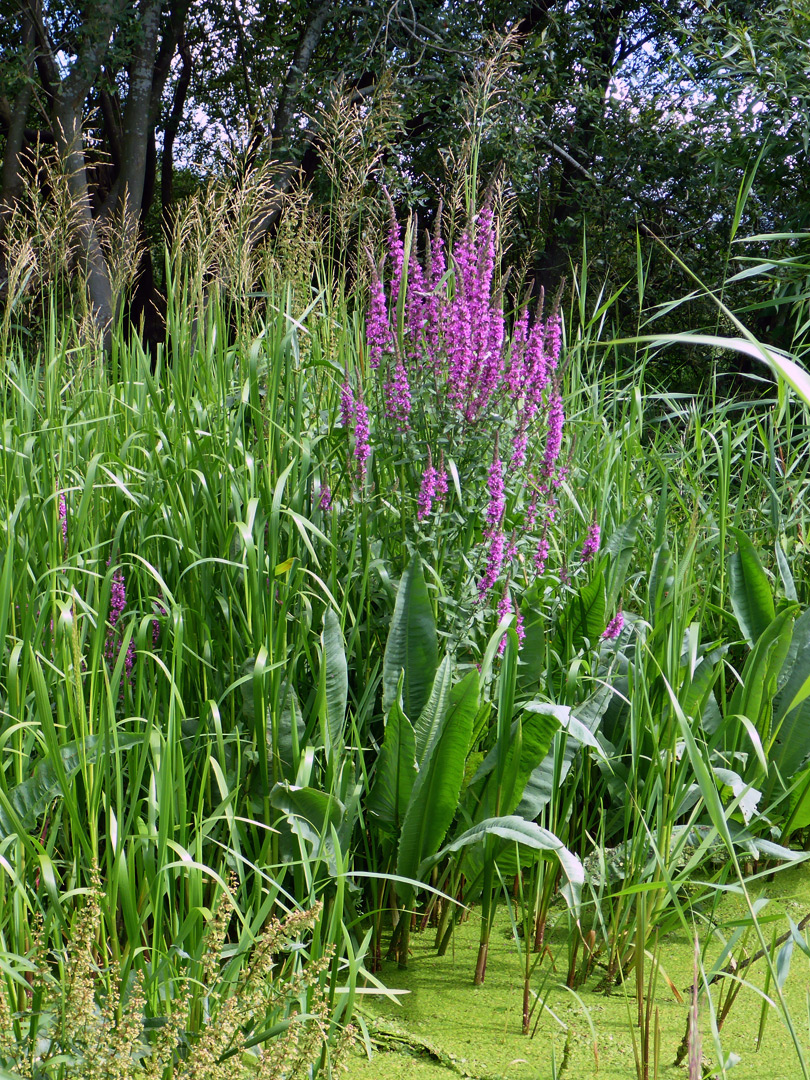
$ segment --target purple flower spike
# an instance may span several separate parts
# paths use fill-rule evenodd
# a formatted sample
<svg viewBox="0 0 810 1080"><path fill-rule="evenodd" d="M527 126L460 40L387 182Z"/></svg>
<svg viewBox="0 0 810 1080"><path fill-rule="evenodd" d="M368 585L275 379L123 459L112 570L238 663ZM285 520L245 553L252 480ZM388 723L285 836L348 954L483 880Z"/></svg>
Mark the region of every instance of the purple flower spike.
<svg viewBox="0 0 810 1080"><path fill-rule="evenodd" d="M546 477L552 477L562 446L562 437L564 421L564 414L561 395L556 389L552 395L549 407L547 439L543 464L543 471Z"/></svg>
<svg viewBox="0 0 810 1080"><path fill-rule="evenodd" d="M616 614L608 624L602 635L603 639L616 639L622 631L625 622L622 607L620 605Z"/></svg>
<svg viewBox="0 0 810 1080"><path fill-rule="evenodd" d="M393 379L386 387L386 414L388 418L396 422L398 430L403 431L408 429L409 425L408 421L411 408L411 393L407 375L403 364L400 359L396 365Z"/></svg>
<svg viewBox="0 0 810 1080"><path fill-rule="evenodd" d="M503 566L506 542L503 532L495 532L490 539L486 569L479 585L479 597L483 600L496 582Z"/></svg>
<svg viewBox="0 0 810 1080"><path fill-rule="evenodd" d="M500 523L504 513L505 505L505 491L503 463L499 460L496 449L496 455L489 470L488 483L488 490L490 499L487 511L487 522L490 530L495 529Z"/></svg>
<svg viewBox="0 0 810 1080"><path fill-rule="evenodd" d="M68 531L67 518L67 511L66 502L64 494L60 494L58 502L58 514L63 537L63 542L67 545L67 535Z"/></svg>
<svg viewBox="0 0 810 1080"><path fill-rule="evenodd" d="M393 350L393 336L390 328L384 290L379 274L375 265L371 285L371 300L366 325L366 332L371 368L376 369L380 366L385 352Z"/></svg>
<svg viewBox="0 0 810 1080"><path fill-rule="evenodd" d="M545 570L550 548L546 533L545 533L538 543L534 558L535 568L538 575L542 575Z"/></svg>
<svg viewBox="0 0 810 1080"><path fill-rule="evenodd" d="M326 483L322 483L321 490L318 506L322 511L327 512L331 511L332 501L332 494L329 485Z"/></svg>
<svg viewBox="0 0 810 1080"><path fill-rule="evenodd" d="M358 476L361 486L365 482L367 470L367 461L370 455L370 432L367 408L359 389L354 405L355 429L355 441L354 456L358 463Z"/></svg>
<svg viewBox="0 0 810 1080"><path fill-rule="evenodd" d="M598 551L600 543L600 527L595 520L591 525L582 549L581 556L582 562L589 562Z"/></svg>
<svg viewBox="0 0 810 1080"><path fill-rule="evenodd" d="M437 470L429 463L423 473L422 480L417 505L417 521L422 521L431 514L433 502L437 495Z"/></svg>

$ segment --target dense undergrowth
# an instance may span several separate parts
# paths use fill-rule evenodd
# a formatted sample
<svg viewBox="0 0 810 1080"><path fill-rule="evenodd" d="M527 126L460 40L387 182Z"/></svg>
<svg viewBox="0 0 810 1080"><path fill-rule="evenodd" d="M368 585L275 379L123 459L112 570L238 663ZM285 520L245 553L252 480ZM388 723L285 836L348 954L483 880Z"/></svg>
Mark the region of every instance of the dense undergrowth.
<svg viewBox="0 0 810 1080"><path fill-rule="evenodd" d="M287 286L254 293L237 311L189 280L170 295L167 346L154 358L119 334L104 359L63 313L46 318L41 348L4 323L2 417L0 902L0 1053L7 1076L192 1077L294 1075L333 1070L355 1033L349 1025L358 991L376 989L384 949L406 966L412 926L431 927L439 953L449 949L458 918L472 904L481 926L471 983L485 983L491 929L506 894L523 949L522 1028L543 1022L544 940L549 918L567 943L567 969L554 976L571 988L598 963L606 990L635 978L638 1075L650 1075L656 1021L650 1007L665 933L676 929L692 937L726 890L738 890L744 904L720 966L762 949L771 1003L789 1029L798 1074L808 1072L784 990L792 948L809 949L802 929L778 944L767 938L746 882L803 858L810 825L810 653L807 404L774 381L748 400L725 399L710 379L704 394L683 398L647 384L647 363L665 342L609 343L610 298L589 296L584 275L575 284L573 304L510 312L498 274L496 222L486 208L451 252L434 240L428 265L416 259L417 238L393 224L368 319L325 289L311 301ZM694 1009L716 1009L714 1060L723 1074L723 1009L707 993L710 962L698 954ZM706 337L707 374L719 348L758 347ZM802 374L771 353L768 358L802 389ZM690 1070L701 1075L695 1036Z"/></svg>

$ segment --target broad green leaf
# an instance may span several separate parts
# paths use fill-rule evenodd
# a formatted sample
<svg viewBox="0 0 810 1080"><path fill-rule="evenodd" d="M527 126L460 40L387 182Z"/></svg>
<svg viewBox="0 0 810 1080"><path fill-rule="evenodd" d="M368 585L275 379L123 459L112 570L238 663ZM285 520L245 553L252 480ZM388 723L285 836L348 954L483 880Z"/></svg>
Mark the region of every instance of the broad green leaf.
<svg viewBox="0 0 810 1080"><path fill-rule="evenodd" d="M323 858L330 873L334 876L338 871L334 837L346 815L346 808L340 800L324 791L311 787L299 787L285 782L276 784L270 791L270 802L272 807L284 815L290 828L301 844L305 844L310 855Z"/></svg>
<svg viewBox="0 0 810 1080"><path fill-rule="evenodd" d="M785 596L792 602L798 602L798 598L792 573L785 553L778 539L775 544L775 551L778 568L785 592Z"/></svg>
<svg viewBox="0 0 810 1080"><path fill-rule="evenodd" d="M534 823L513 815L508 815L485 820L473 826L447 845L437 854L426 858L417 870L422 877L431 866L446 856L467 846L480 843L492 835L507 842L520 844L540 853L544 857L557 856L567 883L560 890L573 913L579 918L581 891L584 880L584 869L578 857L567 849L563 843L554 834Z"/></svg>
<svg viewBox="0 0 810 1080"><path fill-rule="evenodd" d="M473 670L451 691L440 734L433 745L433 749L417 776L402 826L398 853L397 874L405 878L415 878L422 861L434 853L441 843L456 813L473 722L478 708L478 673ZM412 887L406 884L400 894L403 905L407 905L413 893Z"/></svg>
<svg viewBox="0 0 810 1080"><path fill-rule="evenodd" d="M510 746L507 763L504 772L505 776L514 775L514 782L501 795L501 814L495 814L497 790L497 747L493 748L484 760L472 780L465 797L469 815L472 821L480 821L487 817L511 815L523 796L523 792L530 776L548 754L556 733L568 719L570 712L568 707L549 705L545 709L537 708L533 711L525 711L511 726ZM520 740L515 739L520 728Z"/></svg>
<svg viewBox="0 0 810 1080"><path fill-rule="evenodd" d="M758 804L762 796L762 792L753 788L752 785L746 783L737 773L732 770L717 767L713 767L713 773L722 785L730 789L735 800L739 800L738 805L745 824L749 824L751 819L756 812Z"/></svg>
<svg viewBox="0 0 810 1080"><path fill-rule="evenodd" d="M552 755L548 755L536 768L526 782L521 799L515 811L518 816L527 820L534 820L554 797L555 763ZM602 686L589 698L576 708L577 719L591 735L598 729L604 715L613 697L613 688L607 684ZM581 744L575 736L569 735L565 742L559 776L560 784L564 780L576 756L579 752Z"/></svg>
<svg viewBox="0 0 810 1080"><path fill-rule="evenodd" d="M673 580L671 552L666 544L661 544L655 552L650 575L649 592L649 598L650 620L655 624L656 616L669 602L671 587Z"/></svg>
<svg viewBox="0 0 810 1080"><path fill-rule="evenodd" d="M524 594L521 603L521 610L524 626L524 638L520 653L518 675L518 689L526 695L537 693L545 679L546 669L546 655L548 644L548 615L543 611L542 599L543 591L541 582L535 581Z"/></svg>
<svg viewBox="0 0 810 1080"><path fill-rule="evenodd" d="M449 656L445 656L437 669L430 695L414 726L415 742L415 752L417 764L421 766L441 728L441 723L447 703L452 683L453 666Z"/></svg>
<svg viewBox="0 0 810 1080"><path fill-rule="evenodd" d="M686 715L694 719L702 718L711 694L714 685L720 673L719 662L726 651L726 647L719 647L704 655L695 667L688 684L680 694L681 705Z"/></svg>
<svg viewBox="0 0 810 1080"><path fill-rule="evenodd" d="M65 795L64 784L70 782L85 764L93 765L98 762L100 755L120 752L142 744L143 735L119 734L115 746L99 736L89 736L82 740L69 743L59 747L59 763L56 768L50 754L36 765L32 777L7 791L5 795L12 812L22 826L33 831L37 820L54 800ZM0 831L4 837L17 832L13 816L9 814L4 805L0 805Z"/></svg>
<svg viewBox="0 0 810 1080"><path fill-rule="evenodd" d="M367 808L380 827L398 837L417 774L414 729L396 699L387 716L383 742L377 761L374 781L366 802Z"/></svg>
<svg viewBox="0 0 810 1080"><path fill-rule="evenodd" d="M752 542L742 530L730 529L738 542L738 552L730 557L730 598L734 612L741 630L748 643L752 647L772 622L775 615L774 602L769 582Z"/></svg>
<svg viewBox="0 0 810 1080"><path fill-rule="evenodd" d="M569 642L575 650L585 647L586 642L592 647L597 644L605 627L606 604L604 571L600 569L595 575L592 581L582 587L569 603L562 620L560 633L564 641Z"/></svg>
<svg viewBox="0 0 810 1080"><path fill-rule="evenodd" d="M339 620L331 607L325 610L321 641L322 649L319 682L322 709L331 752L343 750L343 735L348 697L348 676L344 642Z"/></svg>
<svg viewBox="0 0 810 1080"><path fill-rule="evenodd" d="M627 573L633 554L638 528L643 514L639 513L630 517L617 528L606 542L604 550L611 558L607 575L606 600L606 611L613 611L626 584Z"/></svg>
<svg viewBox="0 0 810 1080"><path fill-rule="evenodd" d="M280 710L277 720L278 742L278 756L284 774L290 780L295 773L300 745L305 733L305 728L300 705L295 689L288 679L284 678L279 689ZM267 732L268 736L268 749L272 753L273 724L268 716Z"/></svg>
<svg viewBox="0 0 810 1080"><path fill-rule="evenodd" d="M791 607L779 613L758 638L746 661L742 674L742 683L736 687L729 704L729 712L742 714L748 717L756 724L767 748L771 731L772 703L777 687L777 678L788 653L792 637L795 609Z"/></svg>
<svg viewBox="0 0 810 1080"><path fill-rule="evenodd" d="M430 695L438 662L438 649L435 622L419 556L414 554L402 578L397 594L394 611L386 645L383 664L383 711L388 712L395 699L401 671L404 671L402 706L408 718L419 717Z"/></svg>
<svg viewBox="0 0 810 1080"><path fill-rule="evenodd" d="M791 644L780 675L781 685L774 699L774 728L775 736L770 751L770 757L785 780L791 780L810 755L810 610L802 613L795 623Z"/></svg>

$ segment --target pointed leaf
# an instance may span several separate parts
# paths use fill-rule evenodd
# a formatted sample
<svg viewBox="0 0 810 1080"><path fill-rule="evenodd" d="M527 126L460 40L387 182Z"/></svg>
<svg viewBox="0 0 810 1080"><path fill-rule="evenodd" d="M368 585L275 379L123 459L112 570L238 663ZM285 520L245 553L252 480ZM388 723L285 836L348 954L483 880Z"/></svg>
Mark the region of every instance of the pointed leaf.
<svg viewBox="0 0 810 1080"><path fill-rule="evenodd" d="M382 747L377 760L374 781L367 799L367 808L378 825L398 837L417 774L414 730L397 699L388 713Z"/></svg>
<svg viewBox="0 0 810 1080"><path fill-rule="evenodd" d="M383 660L383 711L387 712L395 699L400 672L405 671L402 698L403 709L409 718L419 717L428 699L438 664L438 649L435 622L419 556L414 554L400 582Z"/></svg>
<svg viewBox="0 0 810 1080"><path fill-rule="evenodd" d="M752 542L742 530L730 529L738 542L738 552L730 557L730 596L733 610L745 638L752 647L773 620L775 616L774 602L769 582Z"/></svg>
<svg viewBox="0 0 810 1080"><path fill-rule="evenodd" d="M65 744L59 748L59 763L57 768L50 754L38 762L30 779L8 789L0 806L0 839L17 832L17 822L30 831L34 830L37 820L54 800L65 795L65 782L70 783L85 764L96 764L101 755L119 752L142 744L143 736L139 734L119 734L114 745L97 736L88 736L84 739ZM11 812L5 807L7 802Z"/></svg>
<svg viewBox="0 0 810 1080"><path fill-rule="evenodd" d="M332 751L343 746L343 735L348 697L348 676L344 642L339 620L332 607L325 610L321 639L322 651L321 655L320 686L328 734Z"/></svg>
<svg viewBox="0 0 810 1080"><path fill-rule="evenodd" d="M456 813L472 728L478 705L478 673L473 671L452 689L440 734L431 753L420 770L414 785L402 828L398 853L397 874L405 878L414 879L422 861L434 853L441 843ZM403 905L407 905L413 893L412 885L404 885L398 889Z"/></svg>
<svg viewBox="0 0 810 1080"><path fill-rule="evenodd" d="M430 696L414 726L415 742L415 751L417 763L421 766L440 730L441 721L447 704L452 683L453 667L449 656L445 656L440 664L435 676Z"/></svg>
<svg viewBox="0 0 810 1080"><path fill-rule="evenodd" d="M567 849L554 834L534 823L512 815L488 819L479 823L448 844L437 854L426 859L419 868L420 876L424 875L430 867L447 855L468 846L480 843L488 837L495 836L505 841L522 845L535 851L557 857L567 881L561 892L572 911L579 917L581 890L584 880L584 869L578 857Z"/></svg>
<svg viewBox="0 0 810 1080"><path fill-rule="evenodd" d="M515 811L516 815L531 821L538 816L546 805L552 801L555 793L555 764L553 755L548 755L531 774L524 788L522 798ZM604 684L589 698L576 708L577 718L580 722L592 735L598 728L613 698L613 687ZM565 778L576 756L580 751L580 742L571 734L566 741L559 773L559 783Z"/></svg>
<svg viewBox="0 0 810 1080"><path fill-rule="evenodd" d="M630 517L615 530L606 543L604 550L610 557L610 564L607 578L606 601L606 610L611 611L615 608L619 597L626 584L627 572L632 557L639 525L643 514L639 513Z"/></svg>

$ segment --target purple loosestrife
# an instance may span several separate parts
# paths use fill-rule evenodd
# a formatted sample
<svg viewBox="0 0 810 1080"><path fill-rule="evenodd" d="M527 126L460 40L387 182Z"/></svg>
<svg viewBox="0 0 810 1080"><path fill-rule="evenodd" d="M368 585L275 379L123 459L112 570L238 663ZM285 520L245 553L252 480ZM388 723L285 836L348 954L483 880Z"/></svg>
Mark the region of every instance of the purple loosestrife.
<svg viewBox="0 0 810 1080"><path fill-rule="evenodd" d="M367 408L362 395L362 390L358 385L358 390L354 404L355 438L354 456L357 462L358 470L358 480L361 487L365 483L367 472L367 462L371 452L370 445L370 432Z"/></svg>
<svg viewBox="0 0 810 1080"><path fill-rule="evenodd" d="M518 638L519 648L521 647L525 638L525 631L522 613L519 608L515 611L514 605L510 591L507 587L499 603L497 613L499 622L506 615L515 613L514 627ZM498 651L499 655L503 655L505 651L507 638L505 634L499 642Z"/></svg>
<svg viewBox="0 0 810 1080"><path fill-rule="evenodd" d="M546 445L543 462L543 474L548 478L553 478L562 445L562 437L564 422L564 414L561 396L558 389L555 389L551 396L549 407Z"/></svg>
<svg viewBox="0 0 810 1080"><path fill-rule="evenodd" d="M545 570L550 548L549 542L547 538L547 532L545 530L544 534L538 543L534 558L534 562L536 571L539 576L543 574Z"/></svg>
<svg viewBox="0 0 810 1080"><path fill-rule="evenodd" d="M67 545L68 532L67 515L67 508L64 494L60 494L58 502L58 515L61 527L64 545Z"/></svg>
<svg viewBox="0 0 810 1080"><path fill-rule="evenodd" d="M499 459L496 445L495 456L489 471L487 486L489 497L489 503L486 515L488 533L493 532L498 526L503 518L505 507L505 491L503 463Z"/></svg>
<svg viewBox="0 0 810 1080"><path fill-rule="evenodd" d="M329 485L324 482L321 486L321 490L318 505L319 509L325 512L330 512L332 505L332 494Z"/></svg>
<svg viewBox="0 0 810 1080"><path fill-rule="evenodd" d="M427 292L424 309L425 326L424 331L424 338L427 355L435 376L439 376L441 368L440 349L440 317L446 298L446 288L442 280L446 270L443 243L441 237L433 237L430 242L428 258L429 262L426 286Z"/></svg>
<svg viewBox="0 0 810 1080"><path fill-rule="evenodd" d="M590 528L582 548L581 555L581 559L582 563L591 561L599 549L600 541L600 525L594 520Z"/></svg>
<svg viewBox="0 0 810 1080"><path fill-rule="evenodd" d="M373 274L372 275L370 304L366 324L366 332L370 364L373 369L379 368L386 352L392 351L394 342L390 326L383 284L378 270L372 259Z"/></svg>
<svg viewBox="0 0 810 1080"><path fill-rule="evenodd" d="M389 194L385 190L385 195L388 200L390 213L390 224L388 238L388 249L391 256L393 271L391 285L391 295L394 308L397 303L404 270L404 247L401 229L397 221L394 206Z"/></svg>
<svg viewBox="0 0 810 1080"><path fill-rule="evenodd" d="M417 521L422 521L431 514L434 500L437 496L437 470L429 463L423 473L417 504Z"/></svg>
<svg viewBox="0 0 810 1080"><path fill-rule="evenodd" d="M606 627L602 635L603 638L608 640L617 638L620 634L624 626L624 616L621 604L620 604L616 614Z"/></svg>
<svg viewBox="0 0 810 1080"><path fill-rule="evenodd" d="M507 378L510 396L513 402L517 402L523 395L527 372L526 355L528 336L528 324L529 312L525 307L513 324L510 347L510 355Z"/></svg>
<svg viewBox="0 0 810 1080"><path fill-rule="evenodd" d="M550 371L556 370L558 363L561 349L562 337L562 323L558 312L554 312L545 324L544 341L544 349Z"/></svg>
<svg viewBox="0 0 810 1080"><path fill-rule="evenodd" d="M411 407L411 390L403 362L400 358L395 365L393 380L386 385L386 416L395 423L399 431L408 430Z"/></svg>
<svg viewBox="0 0 810 1080"><path fill-rule="evenodd" d="M123 571L119 568L114 572L111 584L110 606L109 613L109 626L105 641L105 657L111 665L115 663L120 645L122 636L119 630L119 623L126 605L126 589ZM128 680L131 676L134 664L135 648L132 638L130 638L125 659L125 673Z"/></svg>
<svg viewBox="0 0 810 1080"><path fill-rule="evenodd" d="M405 310L405 320L409 333L411 346L408 356L415 361L419 355L418 351L421 345L426 317L427 295L427 289L423 270L416 256L414 242L409 261L407 292Z"/></svg>
<svg viewBox="0 0 810 1080"><path fill-rule="evenodd" d="M440 458L440 465L436 476L435 497L437 501L443 502L446 498L448 494L448 483L447 474L444 465L443 454Z"/></svg>
<svg viewBox="0 0 810 1080"><path fill-rule="evenodd" d="M346 429L350 428L355 408L354 396L347 374L341 387L340 400L341 425Z"/></svg>
<svg viewBox="0 0 810 1080"><path fill-rule="evenodd" d="M483 601L494 586L500 575L503 566L506 543L504 533L497 531L490 536L486 567L478 588L479 598Z"/></svg>

